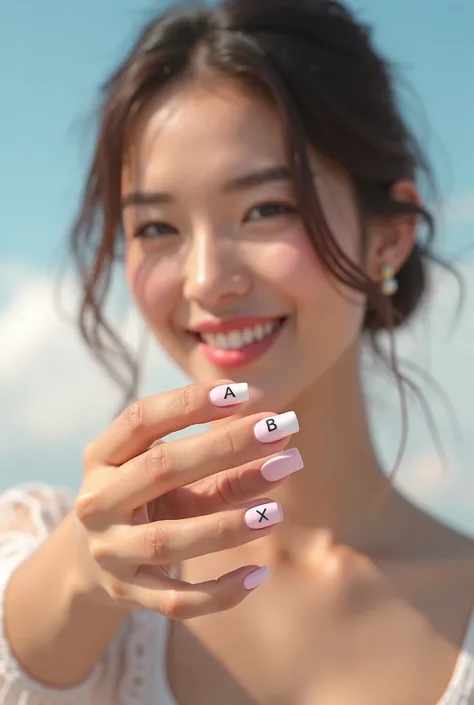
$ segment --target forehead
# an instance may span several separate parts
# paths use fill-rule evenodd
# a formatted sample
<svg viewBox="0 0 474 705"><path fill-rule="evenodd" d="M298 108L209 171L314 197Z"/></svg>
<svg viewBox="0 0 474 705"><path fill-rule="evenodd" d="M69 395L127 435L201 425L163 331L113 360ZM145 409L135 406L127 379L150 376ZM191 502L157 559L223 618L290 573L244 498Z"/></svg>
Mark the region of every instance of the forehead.
<svg viewBox="0 0 474 705"><path fill-rule="evenodd" d="M193 82L187 82L153 98L138 119L131 133L124 174L128 179L139 180L142 185L162 179L173 182L197 174L225 178L232 174L247 170L253 164L263 168L267 165L284 164L287 160L281 122L275 108L268 102L246 90L238 84L221 78L208 78Z"/></svg>

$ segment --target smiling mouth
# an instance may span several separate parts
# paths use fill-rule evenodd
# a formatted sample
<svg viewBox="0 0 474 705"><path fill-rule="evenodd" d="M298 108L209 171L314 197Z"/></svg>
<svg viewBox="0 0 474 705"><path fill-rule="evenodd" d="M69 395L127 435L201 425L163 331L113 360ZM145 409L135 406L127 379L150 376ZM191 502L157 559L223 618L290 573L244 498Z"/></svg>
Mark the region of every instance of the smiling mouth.
<svg viewBox="0 0 474 705"><path fill-rule="evenodd" d="M281 329L287 318L285 317L251 325L247 325L244 327L236 327L224 332L218 330L211 332L190 331L191 335L197 340L207 346L216 350L225 351L237 351L245 349L260 343L266 339L272 337Z"/></svg>

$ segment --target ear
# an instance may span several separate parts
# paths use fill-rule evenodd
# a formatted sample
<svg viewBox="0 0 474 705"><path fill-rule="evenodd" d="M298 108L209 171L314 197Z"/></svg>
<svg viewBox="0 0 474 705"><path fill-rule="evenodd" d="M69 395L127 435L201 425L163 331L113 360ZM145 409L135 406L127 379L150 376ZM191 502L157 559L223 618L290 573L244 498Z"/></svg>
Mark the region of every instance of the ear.
<svg viewBox="0 0 474 705"><path fill-rule="evenodd" d="M379 220L372 225L370 236L370 240L367 251L367 274L375 281L381 281L383 265L390 265L396 274L401 268L413 249L417 232L419 215L414 214L402 214ZM396 201L420 205L421 199L416 185L409 179L396 182L391 189L391 198Z"/></svg>

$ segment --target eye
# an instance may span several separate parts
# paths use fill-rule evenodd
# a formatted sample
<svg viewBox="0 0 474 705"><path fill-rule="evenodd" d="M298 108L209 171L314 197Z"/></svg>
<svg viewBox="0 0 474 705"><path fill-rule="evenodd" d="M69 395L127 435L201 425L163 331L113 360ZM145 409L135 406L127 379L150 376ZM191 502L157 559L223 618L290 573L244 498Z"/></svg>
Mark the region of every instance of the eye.
<svg viewBox="0 0 474 705"><path fill-rule="evenodd" d="M295 207L289 204L280 202L267 202L254 207L249 212L245 218L245 221L257 221L275 218L295 213L296 211Z"/></svg>
<svg viewBox="0 0 474 705"><path fill-rule="evenodd" d="M134 237L149 238L157 238L177 234L178 230L168 223L160 221L154 221L152 222L144 223L134 232Z"/></svg>

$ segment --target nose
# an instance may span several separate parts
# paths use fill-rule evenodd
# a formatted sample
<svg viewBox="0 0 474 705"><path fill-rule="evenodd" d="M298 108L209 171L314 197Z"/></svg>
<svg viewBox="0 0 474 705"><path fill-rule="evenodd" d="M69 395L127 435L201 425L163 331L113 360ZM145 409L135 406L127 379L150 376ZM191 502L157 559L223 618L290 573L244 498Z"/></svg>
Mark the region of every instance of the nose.
<svg viewBox="0 0 474 705"><path fill-rule="evenodd" d="M239 255L237 245L227 238L218 235L207 228L205 232L196 235L192 240L185 265L183 293L185 299L197 301L203 308L216 308L225 306L234 299L245 296L249 291L251 284L250 273Z"/></svg>

